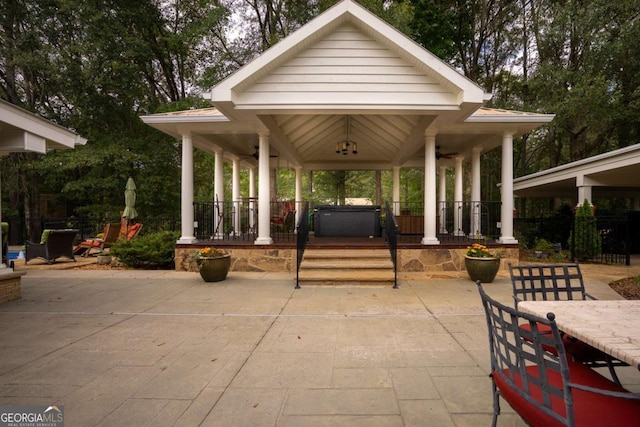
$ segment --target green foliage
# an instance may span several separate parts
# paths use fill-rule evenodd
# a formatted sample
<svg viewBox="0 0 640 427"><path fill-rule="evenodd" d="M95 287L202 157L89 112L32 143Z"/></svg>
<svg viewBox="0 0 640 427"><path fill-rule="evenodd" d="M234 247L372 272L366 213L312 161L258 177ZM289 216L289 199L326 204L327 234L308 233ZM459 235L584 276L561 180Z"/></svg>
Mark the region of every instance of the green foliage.
<svg viewBox="0 0 640 427"><path fill-rule="evenodd" d="M575 217L575 226L569 238L569 244L576 259L581 260L588 260L593 258L601 253L602 241L597 229L596 220L590 203L585 198L584 202L576 212Z"/></svg>
<svg viewBox="0 0 640 427"><path fill-rule="evenodd" d="M548 254L554 251L553 244L543 238L538 238L540 239L536 239L536 242L534 248L535 251L540 251L540 252Z"/></svg>
<svg viewBox="0 0 640 427"><path fill-rule="evenodd" d="M129 267L144 269L174 269L175 243L179 237L179 233L166 231L164 232L152 233L140 236L130 241L122 241L115 244L110 248L110 253L118 258L119 262Z"/></svg>
<svg viewBox="0 0 640 427"><path fill-rule="evenodd" d="M233 1L185 0L174 2L112 0L108 2L8 0L0 2L0 97L81 133L89 141L85 147L46 154L14 153L0 160L3 214L38 218L42 199L72 215L115 216L123 206L123 189L128 175L139 185L137 207L142 216L178 216L180 197L180 143L140 122L139 115L209 106L197 93L209 91L213 85L338 1L268 0ZM516 2L512 0L403 0L393 1L359 0L360 4L410 36L495 95L487 106L557 114L554 123L514 141L517 176L631 144L640 138L640 4L635 0L581 0ZM317 171L305 175L307 188L314 188L308 200L325 202L352 197L375 198L377 184L372 172ZM197 149L194 154L194 189L196 200L213 200L212 156ZM499 151L483 153L483 200L498 200ZM401 201L422 201L424 178L420 169L401 170ZM274 195L281 199L293 199L293 171L277 172ZM382 173L383 200L391 200L391 172ZM225 201L230 199L229 165L225 165ZM242 20L232 20L231 8Z"/></svg>

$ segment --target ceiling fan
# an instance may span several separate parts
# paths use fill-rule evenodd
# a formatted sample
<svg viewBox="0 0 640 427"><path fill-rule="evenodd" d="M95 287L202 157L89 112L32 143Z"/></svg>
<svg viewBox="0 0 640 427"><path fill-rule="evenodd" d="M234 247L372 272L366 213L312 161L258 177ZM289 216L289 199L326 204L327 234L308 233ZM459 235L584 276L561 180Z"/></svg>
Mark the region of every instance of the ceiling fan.
<svg viewBox="0 0 640 427"><path fill-rule="evenodd" d="M257 161L259 158L259 146L254 146L255 151L254 152L253 154L242 156L245 157L252 157ZM279 157L277 156L279 155L272 154L268 157L273 158Z"/></svg>
<svg viewBox="0 0 640 427"><path fill-rule="evenodd" d="M435 156L436 154L436 160L440 160L441 158L446 159L450 159L460 153L455 152L447 153L441 153L440 150L441 147L440 146L436 146L436 151Z"/></svg>

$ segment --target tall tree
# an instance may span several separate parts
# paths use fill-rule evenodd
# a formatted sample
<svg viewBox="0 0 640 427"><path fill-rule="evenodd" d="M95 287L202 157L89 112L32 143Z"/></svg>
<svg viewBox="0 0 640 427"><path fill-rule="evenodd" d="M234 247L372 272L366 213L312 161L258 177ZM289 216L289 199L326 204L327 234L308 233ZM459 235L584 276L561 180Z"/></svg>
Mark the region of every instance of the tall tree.
<svg viewBox="0 0 640 427"><path fill-rule="evenodd" d="M229 12L215 1L187 0L164 2L149 0L130 2L125 0L70 2L31 0L16 2L12 0L1 5L0 26L1 50L0 61L0 89L2 97L61 124L73 128L90 140L87 146L66 152L51 153L45 156L14 155L9 161L24 160L23 185L13 187L26 189L24 209L18 209L28 218L38 204L38 190L57 194L71 204L74 214L117 215L122 203L122 190L128 176L132 174L138 183L140 211L148 215L177 214L179 206L179 147L173 140L143 124L138 115L156 111L160 105L172 103L174 109L202 104L187 99L194 90L194 83L215 60L215 55L207 50L218 41L212 35L212 29L225 22ZM37 186L32 180L40 177Z"/></svg>

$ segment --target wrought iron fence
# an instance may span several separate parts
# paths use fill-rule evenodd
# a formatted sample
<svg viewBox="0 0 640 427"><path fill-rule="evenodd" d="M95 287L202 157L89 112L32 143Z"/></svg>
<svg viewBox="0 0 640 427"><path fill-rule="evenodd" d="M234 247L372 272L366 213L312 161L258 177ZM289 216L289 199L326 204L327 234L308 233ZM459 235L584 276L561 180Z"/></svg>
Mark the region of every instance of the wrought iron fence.
<svg viewBox="0 0 640 427"><path fill-rule="evenodd" d="M101 219L82 217L71 217L67 218L41 218L31 219L27 228L27 221L21 218L8 218L2 220L10 225L8 233L9 245L23 245L27 240L32 241L39 241L43 230L48 229L75 229L79 230L78 237L80 240L93 237L102 232L106 224L111 223L120 222L120 218L115 218L105 217ZM143 218L136 218L135 221L143 223L141 234L162 231L180 231L181 223L180 218L170 217L147 217Z"/></svg>
<svg viewBox="0 0 640 427"><path fill-rule="evenodd" d="M634 238L637 232L634 228L631 220L633 213L627 215L611 216L598 216L590 218L560 217L528 218L516 218L514 222L515 235L524 249L534 250L538 241L542 239L555 245L557 250L565 250L569 252L570 259L574 260L613 264L630 264L630 256L634 247Z"/></svg>

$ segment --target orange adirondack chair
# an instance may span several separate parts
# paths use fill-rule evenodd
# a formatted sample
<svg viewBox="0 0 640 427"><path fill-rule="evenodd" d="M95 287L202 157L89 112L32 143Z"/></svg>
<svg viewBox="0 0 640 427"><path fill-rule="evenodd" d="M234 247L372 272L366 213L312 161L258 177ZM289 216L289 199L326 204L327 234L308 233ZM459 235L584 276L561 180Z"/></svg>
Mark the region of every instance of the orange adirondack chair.
<svg viewBox="0 0 640 427"><path fill-rule="evenodd" d="M85 257L89 256L94 249L98 251L94 253L102 253L106 249L110 247L112 243L116 242L120 233L121 225L120 223L110 223L105 226L102 238L93 238L82 241L74 247L74 255L81 255Z"/></svg>

